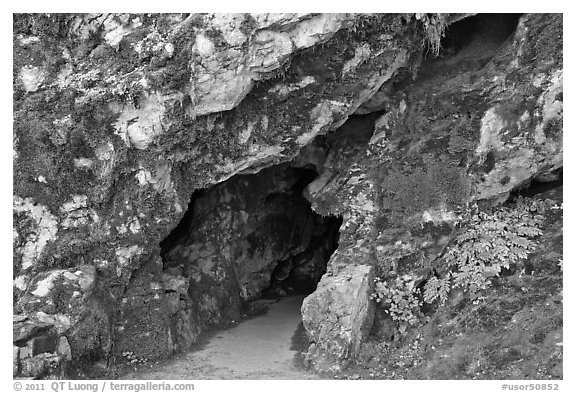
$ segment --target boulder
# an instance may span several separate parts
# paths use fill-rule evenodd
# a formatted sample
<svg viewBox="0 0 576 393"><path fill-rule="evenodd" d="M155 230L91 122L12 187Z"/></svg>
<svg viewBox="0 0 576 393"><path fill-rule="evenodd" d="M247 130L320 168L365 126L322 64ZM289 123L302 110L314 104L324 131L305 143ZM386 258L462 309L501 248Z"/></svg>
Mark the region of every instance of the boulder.
<svg viewBox="0 0 576 393"><path fill-rule="evenodd" d="M88 265L80 265L80 266L68 269L56 269L47 271L36 275L29 285L29 289L22 295L17 304L18 309L28 313L37 312L42 312L48 314L67 314L74 319L78 318L77 314L80 310L82 305L86 302L93 292L96 279L96 270L94 266Z"/></svg>
<svg viewBox="0 0 576 393"><path fill-rule="evenodd" d="M355 356L362 342L368 334L374 317L374 305L370 298L373 288L374 270L373 266L365 265L345 266L336 276L324 275L314 293L305 298L302 307L303 323L309 338L312 343L306 356L306 360L313 365L316 370L323 371L338 371L345 367Z"/></svg>
<svg viewBox="0 0 576 393"><path fill-rule="evenodd" d="M27 377L39 378L44 376L50 369L55 369L60 363L60 359L56 354L45 353L40 355L23 359L20 362L20 375Z"/></svg>
<svg viewBox="0 0 576 393"><path fill-rule="evenodd" d="M57 354L61 356L63 360L70 361L72 360L71 349L67 339L65 336L63 336L59 338L57 346Z"/></svg>
<svg viewBox="0 0 576 393"><path fill-rule="evenodd" d="M24 341L40 332L48 329L54 325L34 318L27 318L23 320L18 320L14 319L13 328L13 342L19 342Z"/></svg>

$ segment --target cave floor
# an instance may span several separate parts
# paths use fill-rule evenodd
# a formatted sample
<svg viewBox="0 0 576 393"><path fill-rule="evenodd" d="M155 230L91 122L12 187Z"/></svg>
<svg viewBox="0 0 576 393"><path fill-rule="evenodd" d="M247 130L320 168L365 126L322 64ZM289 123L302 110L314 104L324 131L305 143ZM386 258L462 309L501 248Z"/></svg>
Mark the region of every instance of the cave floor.
<svg viewBox="0 0 576 393"><path fill-rule="evenodd" d="M302 349L298 342L303 340L297 336L303 334L300 309L304 296L289 296L269 305L267 312L253 318L246 320L231 328L216 332L191 351L163 364L151 365L145 368L140 368L121 377L125 379L156 380L234 379L320 379L319 375L306 371L302 365L301 354Z"/></svg>

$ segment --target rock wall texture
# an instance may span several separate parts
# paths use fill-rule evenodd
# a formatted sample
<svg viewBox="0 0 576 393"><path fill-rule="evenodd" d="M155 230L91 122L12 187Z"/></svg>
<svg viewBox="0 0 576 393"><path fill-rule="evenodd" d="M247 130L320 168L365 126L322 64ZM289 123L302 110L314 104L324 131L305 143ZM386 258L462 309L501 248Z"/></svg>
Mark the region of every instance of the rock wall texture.
<svg viewBox="0 0 576 393"><path fill-rule="evenodd" d="M317 370L340 370L354 358L371 325L375 310L369 298L375 272L391 277L403 275L415 282L424 275L423 265L437 257L449 240L460 212L473 202L500 203L512 191L534 179L549 179L562 164L562 15L537 14L502 17L426 14L52 14L14 15L13 57L14 115L13 141L14 189L14 375L34 377L69 374L93 361L117 361L129 350L141 362L180 351L196 339L205 321L198 321L198 315L221 314L218 324L235 317L223 298L238 302L266 287L250 274L274 269L268 260L296 255L295 248L260 258L266 268L239 267L242 277L231 284L209 250L204 265L194 265L196 281L169 259L178 252L161 253L160 244L182 220L194 191L220 184L238 174L255 173L286 161L295 168L311 164L319 175L303 192L317 214L341 216L340 241L316 292L307 298L302 308L304 324L312 344L307 359ZM248 217L220 209L212 212L221 222L204 221L209 237ZM256 218L265 209L247 197L227 196L224 186L215 200L251 206L237 210ZM216 279L226 283L228 294L200 296L198 283ZM211 242L193 238L187 243L205 249ZM440 37L449 28L439 56ZM289 187L272 182L268 188Z"/></svg>

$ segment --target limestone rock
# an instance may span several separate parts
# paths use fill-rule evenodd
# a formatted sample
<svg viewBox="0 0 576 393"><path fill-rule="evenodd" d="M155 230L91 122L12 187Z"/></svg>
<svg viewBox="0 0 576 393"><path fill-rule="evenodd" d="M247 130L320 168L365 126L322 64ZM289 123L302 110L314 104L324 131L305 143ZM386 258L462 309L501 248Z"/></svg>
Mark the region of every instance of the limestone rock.
<svg viewBox="0 0 576 393"><path fill-rule="evenodd" d="M390 98L389 96L392 90L392 82L388 82L383 84L381 88L368 100L361 105L354 113L356 115L361 115L386 110L389 103Z"/></svg>
<svg viewBox="0 0 576 393"><path fill-rule="evenodd" d="M35 356L44 353L50 352L54 352L57 346L58 340L56 333L52 331L49 331L39 336L35 337L28 341L27 345L29 350L30 356Z"/></svg>
<svg viewBox="0 0 576 393"><path fill-rule="evenodd" d="M72 328L76 328L86 320L86 314L92 312L95 304L90 300L94 295L96 280L96 272L94 266L82 265L71 269L55 269L37 275L30 284L29 289L19 300L16 306L19 311L28 313L30 319L14 326L18 330L18 334L15 333L15 340L20 340L25 335L37 335L30 344L33 355L44 352L51 352L55 350L57 341L57 335L63 334ZM53 326L55 330L40 335L35 333Z"/></svg>
<svg viewBox="0 0 576 393"><path fill-rule="evenodd" d="M29 318L25 315L13 315L13 323L18 323L24 321Z"/></svg>
<svg viewBox="0 0 576 393"><path fill-rule="evenodd" d="M27 318L27 320L21 321L14 321L13 326L13 338L14 342L23 341L33 336L39 332L50 328L53 324L43 322L38 320L30 319Z"/></svg>
<svg viewBox="0 0 576 393"><path fill-rule="evenodd" d="M47 324L54 327L59 336L63 334L71 327L72 322L69 316L64 314L47 314L42 311L38 311L30 314L32 319L40 323Z"/></svg>
<svg viewBox="0 0 576 393"><path fill-rule="evenodd" d="M23 359L26 358L31 357L31 352L30 347L26 346L24 347L19 347L19 359Z"/></svg>
<svg viewBox="0 0 576 393"><path fill-rule="evenodd" d="M374 303L369 299L373 289L374 267L367 265L357 265L344 267L337 276L325 275L320 282L316 291L305 299L302 308L303 322L312 345L307 354L307 359L317 370L326 371L337 371L346 366L349 361L356 355L360 345L367 335L371 326L374 315Z"/></svg>
<svg viewBox="0 0 576 393"><path fill-rule="evenodd" d="M57 352L63 359L67 361L71 361L72 359L71 349L67 339L65 336L63 336L59 338L57 346Z"/></svg>
<svg viewBox="0 0 576 393"><path fill-rule="evenodd" d="M34 357L25 358L20 361L20 372L21 376L38 378L44 376L49 369L59 363L59 357L53 354L49 354L45 353Z"/></svg>
<svg viewBox="0 0 576 393"><path fill-rule="evenodd" d="M351 21L352 16L344 14L326 14L320 15L304 14L291 18L279 18L271 25L269 16L240 14L208 14L203 16L203 21L216 30L220 37L212 30L199 28L192 49L197 55L189 66L196 71L193 76L192 88L189 93L195 103L193 113L198 116L232 109L238 105L251 90L256 80L267 78L267 74L281 67L293 52L315 45L328 39L340 29L345 22ZM182 22L181 30L188 24L198 24L197 20L190 18ZM241 26L252 23L252 29L244 32ZM223 45L226 49L216 48ZM266 19L264 25L259 24Z"/></svg>
<svg viewBox="0 0 576 393"><path fill-rule="evenodd" d="M30 285L30 289L21 299L19 305L20 308L29 312L41 310L49 313L54 314L56 310L62 310L68 312L69 309L74 308L74 304L82 304L92 293L96 277L96 272L94 266L82 265L72 269L57 269L37 275L34 280ZM41 307L47 303L52 304L50 311Z"/></svg>
<svg viewBox="0 0 576 393"><path fill-rule="evenodd" d="M17 346L13 346L13 376L17 376L19 372L19 347Z"/></svg>
<svg viewBox="0 0 576 393"><path fill-rule="evenodd" d="M36 376L48 370L39 356L48 353L54 353L61 350L63 360L70 360L71 352L77 357L81 354L88 354L92 351L104 352L109 349L108 335L109 331L109 324L102 305L95 295L97 288L97 274L94 266L80 265L70 269L54 269L37 275L31 282L28 290L19 300L16 306L20 312L25 312L29 315L27 319L14 325L15 333L15 342L29 336L26 349L21 348L20 353L31 359L21 368L26 375ZM65 338L63 334L68 335L69 341Z"/></svg>

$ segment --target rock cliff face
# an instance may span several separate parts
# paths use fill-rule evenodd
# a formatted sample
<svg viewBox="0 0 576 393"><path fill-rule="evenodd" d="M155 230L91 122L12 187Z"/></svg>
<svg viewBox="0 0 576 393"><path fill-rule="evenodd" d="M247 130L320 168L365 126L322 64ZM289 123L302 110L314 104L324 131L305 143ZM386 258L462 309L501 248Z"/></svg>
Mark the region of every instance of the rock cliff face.
<svg viewBox="0 0 576 393"><path fill-rule="evenodd" d="M106 14L72 15L14 15L14 118L13 141L14 185L14 374L33 377L70 372L96 361L119 361L128 350L140 361L167 356L192 344L207 326L226 324L236 319L240 304L270 290L287 290L293 277L318 287L302 305L304 326L312 343L306 360L318 370L340 370L355 358L373 323L374 305L370 298L375 274L418 282L452 237L459 215L473 203L497 204L534 179L552 180L562 164L562 15L558 15L300 14Z"/></svg>
<svg viewBox="0 0 576 393"><path fill-rule="evenodd" d="M346 140L353 132L345 125L334 134L336 146L321 179L311 184L315 211L344 215L341 245L331 262L329 271L333 272L333 291L340 291L339 271L351 264L377 265L381 275L391 277L408 276L411 283L418 283L428 274L430 264L446 246L462 211L473 201L493 203L505 201L511 191L562 166L562 56L560 30L561 20L541 14L518 19L478 16L456 22L456 38L448 27L445 55L424 61L416 78L397 78L389 82L380 107L386 112L374 121L374 131L355 146ZM318 333L316 340L326 347L319 359L325 359L325 353L332 353L338 358L356 345L362 321L344 321L336 331L353 331L352 337L342 342L329 339L333 334ZM358 304L344 305L340 302L332 302L325 314L352 313L353 308L364 302L371 292L367 289L357 298ZM303 319L315 321L318 314L306 313L308 303L327 301L321 298L331 284L325 283L323 291L312 294L305 302ZM332 361L328 369L340 369L340 363ZM550 43L544 55L544 38Z"/></svg>

